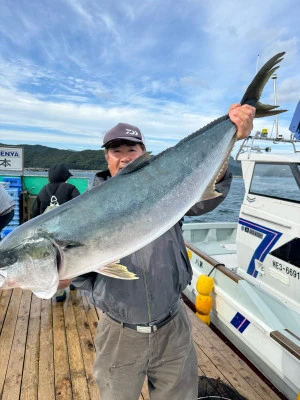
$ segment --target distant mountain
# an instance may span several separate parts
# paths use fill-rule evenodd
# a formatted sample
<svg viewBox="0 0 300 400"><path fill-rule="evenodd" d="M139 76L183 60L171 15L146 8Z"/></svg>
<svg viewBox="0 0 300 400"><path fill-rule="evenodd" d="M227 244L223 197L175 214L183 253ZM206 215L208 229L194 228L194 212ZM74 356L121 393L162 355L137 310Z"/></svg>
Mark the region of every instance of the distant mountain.
<svg viewBox="0 0 300 400"><path fill-rule="evenodd" d="M21 144L17 146L24 148L24 168L32 168L47 169L55 163L65 163L69 169L88 170L102 170L107 168L103 150L85 150L81 151L65 150L58 149L40 145L31 145ZM0 146L9 146L4 144L0 144Z"/></svg>
<svg viewBox="0 0 300 400"><path fill-rule="evenodd" d="M242 172L241 163L240 161L233 160L235 159L231 156L230 155L229 162L229 168L233 175L234 176L242 176Z"/></svg>

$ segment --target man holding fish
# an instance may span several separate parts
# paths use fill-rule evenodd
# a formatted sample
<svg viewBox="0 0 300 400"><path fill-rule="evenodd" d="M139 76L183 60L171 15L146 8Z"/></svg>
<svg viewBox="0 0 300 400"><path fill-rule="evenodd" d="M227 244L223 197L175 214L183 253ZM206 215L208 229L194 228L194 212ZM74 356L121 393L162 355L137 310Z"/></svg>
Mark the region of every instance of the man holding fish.
<svg viewBox="0 0 300 400"><path fill-rule="evenodd" d="M109 171L98 173L95 178L95 187L72 200L23 224L0 242L0 287L4 289L19 287L32 290L39 298L51 298L56 291L60 280L60 287L68 286L72 278L77 287L90 292L90 301L103 311L98 328L94 372L102 400L138 400L146 375L151 400L196 400L198 376L196 354L193 343L190 324L181 300L181 293L192 279L192 272L182 236L180 220L183 215L200 215L212 210L223 200L229 190L231 175L225 171L228 158L236 140L247 138L253 127L253 118L279 114L286 110L276 110L277 106L262 104L259 100L265 84L276 70L283 57L284 52L275 55L260 69L248 87L240 103L231 106L228 113L183 139L178 144L151 158L145 151L144 137L136 126L120 123L105 134L103 144Z"/></svg>
<svg viewBox="0 0 300 400"><path fill-rule="evenodd" d="M94 368L94 375L100 390L101 400L138 400L144 380L147 375L150 396L152 400L176 399L181 400L195 400L197 396L198 376L197 359L191 333L190 323L181 299L181 293L190 282L192 277L192 271L186 251L181 231L181 224L177 224L151 243L120 261L132 272L136 273L139 279L126 281L114 279L95 273L86 274L74 279L73 283L80 288L90 292L90 301L103 311L99 324L96 345L97 353ZM103 144L108 170L97 173L93 185L99 185L114 176L131 162L145 153L145 144L143 136L139 128L125 123L120 123L105 134ZM212 210L224 200L230 187L231 174L224 166L217 177L216 190L223 195L210 199L198 201L186 215L200 215ZM229 108L229 117L237 126L237 139L244 139L249 135L253 127L255 108L248 105L235 104ZM71 283L67 281L61 282L61 286Z"/></svg>

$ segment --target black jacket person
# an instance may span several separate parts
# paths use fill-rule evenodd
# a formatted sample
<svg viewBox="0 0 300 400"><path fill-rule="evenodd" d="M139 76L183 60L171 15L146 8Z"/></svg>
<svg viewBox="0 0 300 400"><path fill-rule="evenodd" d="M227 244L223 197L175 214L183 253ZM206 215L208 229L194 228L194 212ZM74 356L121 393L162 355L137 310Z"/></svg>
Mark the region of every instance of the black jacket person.
<svg viewBox="0 0 300 400"><path fill-rule="evenodd" d="M51 166L48 173L49 183L42 188L35 201L32 207L32 217L35 217L43 213L47 207L50 203L50 199L54 194L57 199L59 204L62 204L76 197L80 194L77 188L73 185L66 182L72 175L68 169L64 164L59 163ZM49 195L49 191L51 194L51 196Z"/></svg>

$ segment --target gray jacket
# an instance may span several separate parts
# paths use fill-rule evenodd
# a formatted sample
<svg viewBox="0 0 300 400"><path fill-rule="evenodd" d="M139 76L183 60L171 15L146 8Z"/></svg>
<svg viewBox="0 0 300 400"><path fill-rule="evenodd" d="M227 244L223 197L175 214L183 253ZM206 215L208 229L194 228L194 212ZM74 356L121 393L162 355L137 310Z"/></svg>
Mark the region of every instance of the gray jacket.
<svg viewBox="0 0 300 400"><path fill-rule="evenodd" d="M160 320L167 316L180 297L181 293L192 280L192 269L187 254L181 230L181 220L176 225L151 243L134 253L120 260L120 263L139 276L139 280L127 281L111 278L95 273L91 273L80 276L73 281L76 286L89 292L90 301L103 311L118 321L134 324L142 324ZM216 185L216 189L223 194L218 198L199 202L194 205L187 215L201 215L217 207L225 198L229 190L232 177L228 171L222 181ZM96 174L94 184L101 184L110 177L108 170Z"/></svg>

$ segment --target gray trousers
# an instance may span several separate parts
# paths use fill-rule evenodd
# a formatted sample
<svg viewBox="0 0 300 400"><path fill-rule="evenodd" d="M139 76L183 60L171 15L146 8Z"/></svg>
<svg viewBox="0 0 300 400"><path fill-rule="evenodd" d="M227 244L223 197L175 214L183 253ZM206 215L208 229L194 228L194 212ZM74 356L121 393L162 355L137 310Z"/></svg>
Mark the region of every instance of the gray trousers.
<svg viewBox="0 0 300 400"><path fill-rule="evenodd" d="M191 333L191 324L183 305L178 314L167 324L155 332L148 334L135 331L124 327L103 314L100 319L96 341L96 359L94 365L94 375L100 390L101 400L138 400L146 375L148 379L148 387L151 400L196 400L198 391L198 375L197 358Z"/></svg>

